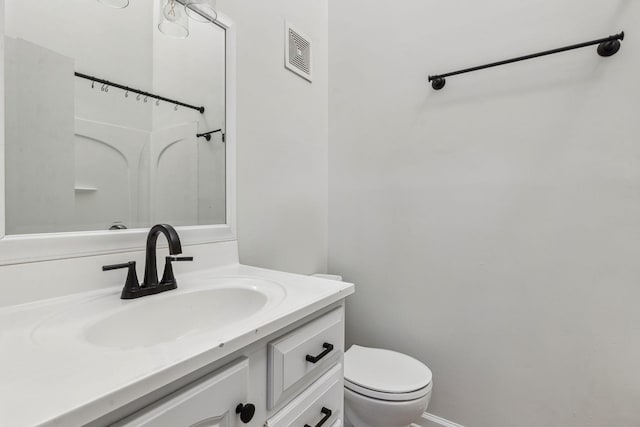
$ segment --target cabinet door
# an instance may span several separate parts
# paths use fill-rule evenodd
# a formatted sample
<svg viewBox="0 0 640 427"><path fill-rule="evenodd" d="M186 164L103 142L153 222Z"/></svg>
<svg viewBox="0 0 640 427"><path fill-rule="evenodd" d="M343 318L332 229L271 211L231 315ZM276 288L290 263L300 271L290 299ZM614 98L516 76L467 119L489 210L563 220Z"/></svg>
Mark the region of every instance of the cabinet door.
<svg viewBox="0 0 640 427"><path fill-rule="evenodd" d="M235 411L238 404L247 403L249 372L248 360L244 358L228 367L209 375L187 386L115 424L114 427L229 427L241 425L239 418Z"/></svg>

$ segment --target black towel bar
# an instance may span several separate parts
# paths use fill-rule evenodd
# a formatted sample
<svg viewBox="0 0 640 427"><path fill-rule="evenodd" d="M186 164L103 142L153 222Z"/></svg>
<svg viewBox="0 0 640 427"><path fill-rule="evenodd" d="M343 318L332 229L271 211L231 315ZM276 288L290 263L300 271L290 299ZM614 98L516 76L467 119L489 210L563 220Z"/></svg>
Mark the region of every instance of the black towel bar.
<svg viewBox="0 0 640 427"><path fill-rule="evenodd" d="M442 89L446 83L446 77L467 73L484 69L503 65L526 60L563 52L595 45L599 45L597 51L600 56L605 57L611 56L618 52L621 45L620 41L624 39L624 30L618 34L603 38L586 42L563 47L509 59L464 69L443 74L430 75L427 80L432 83L433 89L438 90Z"/></svg>

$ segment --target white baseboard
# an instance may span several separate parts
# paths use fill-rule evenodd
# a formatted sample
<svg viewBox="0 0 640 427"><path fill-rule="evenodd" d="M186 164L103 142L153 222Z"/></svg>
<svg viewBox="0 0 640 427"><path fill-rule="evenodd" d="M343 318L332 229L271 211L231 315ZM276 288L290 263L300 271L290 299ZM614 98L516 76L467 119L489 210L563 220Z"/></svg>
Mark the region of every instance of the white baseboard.
<svg viewBox="0 0 640 427"><path fill-rule="evenodd" d="M438 426L447 427L464 427L461 425L456 423L434 415L425 412L422 417L419 423L412 426L417 427L434 427Z"/></svg>

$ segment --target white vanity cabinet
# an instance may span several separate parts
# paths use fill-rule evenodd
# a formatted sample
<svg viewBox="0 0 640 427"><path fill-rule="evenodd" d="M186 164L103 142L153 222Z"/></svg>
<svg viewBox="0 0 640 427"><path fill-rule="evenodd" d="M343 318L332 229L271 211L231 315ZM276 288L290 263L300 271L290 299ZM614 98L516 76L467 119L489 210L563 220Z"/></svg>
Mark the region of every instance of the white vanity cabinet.
<svg viewBox="0 0 640 427"><path fill-rule="evenodd" d="M354 292L354 285L235 264L183 275L177 290L132 301L119 300L120 286L0 310L0 324L8 325L1 337L0 390L0 427L57 427L64 426L107 427L339 427L343 420L344 310L346 298ZM256 301L263 305L252 314L242 318L243 310Z"/></svg>
<svg viewBox="0 0 640 427"><path fill-rule="evenodd" d="M211 365L214 371L176 390L157 401L134 412L129 411L108 417L118 422L96 421L91 426L135 427L341 427L343 420L343 366L344 340L344 306L341 302L308 316L230 355L222 366ZM243 419L237 411L239 405L253 405L256 412L248 419Z"/></svg>
<svg viewBox="0 0 640 427"><path fill-rule="evenodd" d="M240 417L236 412L237 405L247 402L249 381L249 360L244 358L183 388L140 411L113 425L113 427L227 427L236 425L236 419Z"/></svg>

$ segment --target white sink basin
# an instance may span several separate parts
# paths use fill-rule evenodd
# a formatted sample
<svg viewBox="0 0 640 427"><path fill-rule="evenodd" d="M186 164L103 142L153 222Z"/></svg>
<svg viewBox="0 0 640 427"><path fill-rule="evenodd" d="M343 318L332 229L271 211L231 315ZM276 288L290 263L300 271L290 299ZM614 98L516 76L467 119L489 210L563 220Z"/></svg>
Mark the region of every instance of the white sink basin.
<svg viewBox="0 0 640 427"><path fill-rule="evenodd" d="M88 342L101 346L121 348L145 347L169 341L173 341L195 332L214 329L249 317L260 311L268 301L266 294L253 289L240 289L223 288L172 295L165 298L151 299L116 312L87 328L84 335Z"/></svg>
<svg viewBox="0 0 640 427"><path fill-rule="evenodd" d="M165 343L173 343L196 334L216 331L253 317L282 301L285 295L284 289L278 283L256 278L232 277L200 280L193 286L133 300L124 301L112 294L101 297L49 319L34 331L33 337L41 344L52 343L61 338L72 323L83 326L75 334L91 345L116 349L131 349L149 347Z"/></svg>

